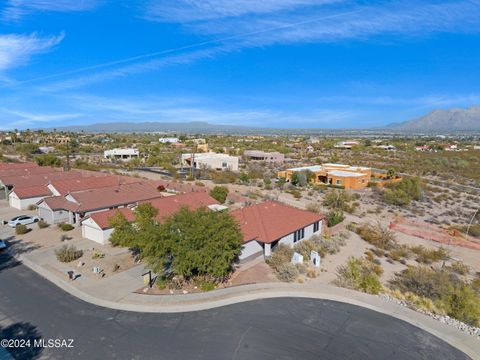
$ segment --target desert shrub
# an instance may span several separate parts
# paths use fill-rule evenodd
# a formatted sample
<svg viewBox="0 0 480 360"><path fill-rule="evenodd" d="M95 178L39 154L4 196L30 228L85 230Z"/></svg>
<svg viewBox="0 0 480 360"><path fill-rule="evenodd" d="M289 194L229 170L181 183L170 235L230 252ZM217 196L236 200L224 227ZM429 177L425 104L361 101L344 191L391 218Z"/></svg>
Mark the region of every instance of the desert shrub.
<svg viewBox="0 0 480 360"><path fill-rule="evenodd" d="M379 248L384 250L388 250L392 249L396 247L397 243L395 235L392 231L378 223L375 225L369 223L365 223L357 227L357 232L360 237L367 242Z"/></svg>
<svg viewBox="0 0 480 360"><path fill-rule="evenodd" d="M314 202L307 204L306 209L306 210L315 213L320 213L321 209L321 207L319 203L315 203Z"/></svg>
<svg viewBox="0 0 480 360"><path fill-rule="evenodd" d="M15 228L15 233L18 235L22 235L28 233L30 230L27 226L22 224L17 224Z"/></svg>
<svg viewBox="0 0 480 360"><path fill-rule="evenodd" d="M350 257L345 265L339 266L337 269L337 278L335 282L337 285L348 288L361 291L372 294L377 294L383 289L379 278L373 268L373 264L365 259Z"/></svg>
<svg viewBox="0 0 480 360"><path fill-rule="evenodd" d="M75 246L71 245L70 246L66 245L63 245L62 247L54 251L57 258L60 262L70 262L78 259L83 256L83 252L82 250L78 250Z"/></svg>
<svg viewBox="0 0 480 360"><path fill-rule="evenodd" d="M332 210L328 212L326 216L329 228L330 227L334 226L342 222L345 218L343 211L339 210Z"/></svg>
<svg viewBox="0 0 480 360"><path fill-rule="evenodd" d="M59 223L58 226L62 231L70 231L74 229L74 226L68 223Z"/></svg>
<svg viewBox="0 0 480 360"><path fill-rule="evenodd" d="M330 190L325 196L322 204L332 210L338 210L350 212L352 211L350 203L353 199L353 197L350 193L343 190Z"/></svg>
<svg viewBox="0 0 480 360"><path fill-rule="evenodd" d="M412 200L422 200L422 189L419 178L405 178L398 183L387 185L387 189L383 190L383 198L385 202L393 205L402 206L406 206L410 204Z"/></svg>
<svg viewBox="0 0 480 360"><path fill-rule="evenodd" d="M460 275L465 275L469 274L470 270L470 268L465 264L459 261L455 261L457 262L453 262L450 266L450 269L456 273Z"/></svg>
<svg viewBox="0 0 480 360"><path fill-rule="evenodd" d="M115 272L119 270L120 269L120 265L116 263L115 263L112 268L112 272Z"/></svg>
<svg viewBox="0 0 480 360"><path fill-rule="evenodd" d="M444 270L436 270L423 266L410 267L395 276L390 283L393 288L402 291L409 291L417 295L431 299L437 307L443 310L450 316L471 325L476 326L480 325L480 298L473 283L469 284L461 280L456 276Z"/></svg>
<svg viewBox="0 0 480 360"><path fill-rule="evenodd" d="M49 224L43 220L41 220L37 222L38 227L41 229L49 227Z"/></svg>
<svg viewBox="0 0 480 360"><path fill-rule="evenodd" d="M33 204L30 204L27 209L30 210L37 210L37 205Z"/></svg>
<svg viewBox="0 0 480 360"><path fill-rule="evenodd" d="M274 250L270 258L266 260L267 264L275 270L285 263L290 263L291 260L293 255L293 249L288 246L281 244Z"/></svg>
<svg viewBox="0 0 480 360"><path fill-rule="evenodd" d="M323 255L328 254L335 254L339 252L341 247L346 245L346 243L345 239L341 236L337 235L330 238L319 238L315 240L314 240L318 247L317 246L317 251L321 254Z"/></svg>
<svg viewBox="0 0 480 360"><path fill-rule="evenodd" d="M396 246L389 252L389 256L392 260L399 261L402 259L409 259L411 256L411 251L409 247L406 245L402 244Z"/></svg>
<svg viewBox="0 0 480 360"><path fill-rule="evenodd" d="M417 295L429 298L433 300L438 300L445 294L451 293L453 289L453 281L451 275L446 271L437 271L425 266L417 266L413 267L409 267L405 270L399 273L395 274L394 278L389 282L392 289L397 289L403 292L411 292Z"/></svg>
<svg viewBox="0 0 480 360"><path fill-rule="evenodd" d="M302 263L299 263L294 265L296 266L299 273L300 274L306 274L308 267L306 264Z"/></svg>
<svg viewBox="0 0 480 360"><path fill-rule="evenodd" d="M92 252L92 259L101 259L105 257L105 254L100 251L96 249Z"/></svg>
<svg viewBox="0 0 480 360"><path fill-rule="evenodd" d="M298 269L297 268L294 264L289 263L285 263L281 265L276 269L276 275L279 280L285 282L293 282L298 277L299 273Z"/></svg>
<svg viewBox="0 0 480 360"><path fill-rule="evenodd" d="M480 299L473 289L465 284L461 284L455 288L453 292L449 294L442 299L442 303L444 304L448 315L473 326L480 326Z"/></svg>
<svg viewBox="0 0 480 360"><path fill-rule="evenodd" d="M306 276L309 278L316 278L317 276L317 272L316 268L312 267L308 267L306 272Z"/></svg>
<svg viewBox="0 0 480 360"><path fill-rule="evenodd" d="M425 264L429 264L440 261L445 259L447 255L447 250L442 247L435 249L429 249L421 245L417 246L411 247L412 252L414 252L417 256L415 260L420 263Z"/></svg>
<svg viewBox="0 0 480 360"><path fill-rule="evenodd" d="M310 258L310 254L312 250L317 251L317 246L313 240L304 240L299 242L294 245L294 251L300 254L305 258L303 259L308 259Z"/></svg>

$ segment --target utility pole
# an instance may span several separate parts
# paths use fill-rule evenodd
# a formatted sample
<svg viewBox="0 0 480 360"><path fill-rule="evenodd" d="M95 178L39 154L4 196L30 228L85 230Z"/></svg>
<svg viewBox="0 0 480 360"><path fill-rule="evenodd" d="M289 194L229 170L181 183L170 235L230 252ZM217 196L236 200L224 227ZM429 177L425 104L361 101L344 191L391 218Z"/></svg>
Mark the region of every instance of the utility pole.
<svg viewBox="0 0 480 360"><path fill-rule="evenodd" d="M68 140L66 144L67 149L66 154L66 167L63 169L66 171L70 171L70 150L69 143L70 141Z"/></svg>

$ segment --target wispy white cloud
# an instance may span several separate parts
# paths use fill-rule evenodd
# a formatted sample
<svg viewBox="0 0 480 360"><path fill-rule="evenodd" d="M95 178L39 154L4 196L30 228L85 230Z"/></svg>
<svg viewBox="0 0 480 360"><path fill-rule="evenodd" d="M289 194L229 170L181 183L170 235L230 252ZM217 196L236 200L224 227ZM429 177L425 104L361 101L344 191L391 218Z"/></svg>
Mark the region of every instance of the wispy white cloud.
<svg viewBox="0 0 480 360"><path fill-rule="evenodd" d="M0 129L4 129L23 128L37 126L41 124L45 125L46 123L77 119L82 115L78 113L45 113L32 111L14 110L6 108L0 108L0 114L2 118L2 124L0 127Z"/></svg>
<svg viewBox="0 0 480 360"><path fill-rule="evenodd" d="M27 35L19 34L0 34L0 72L23 65L29 61L33 55L46 52L56 45L61 42L64 37L63 33L59 35L42 37L35 33Z"/></svg>
<svg viewBox="0 0 480 360"><path fill-rule="evenodd" d="M351 1L340 1L333 6L327 2L293 1L281 1L277 7L269 2L265 5L260 1L242 1L238 2L222 1L191 1L173 0L168 7L154 1L148 10L147 19L182 23L191 32L221 36L231 36L245 33L251 35L234 41L240 46L262 46L277 43L318 42L328 42L349 39L367 39L373 36L388 34L412 36L423 36L437 32L480 32L480 3L476 1L415 1L411 0L378 2L374 5L359 4ZM263 31L267 29L277 29L274 31Z"/></svg>
<svg viewBox="0 0 480 360"><path fill-rule="evenodd" d="M98 0L7 0L5 6L1 11L1 17L6 21L17 21L27 14L34 12L62 12L83 11L90 10L96 7L98 3Z"/></svg>
<svg viewBox="0 0 480 360"><path fill-rule="evenodd" d="M250 0L169 0L161 0L159 1L150 1L146 8L145 15L146 18L154 21L173 22L189 22L210 20L222 18L230 18L248 15L266 14L281 11L291 11L296 9L325 4L341 2L343 0L264 0L260 1Z"/></svg>
<svg viewBox="0 0 480 360"><path fill-rule="evenodd" d="M196 50L167 56L139 62L135 62L130 65L128 62L124 63L120 60L120 66L112 67L106 63L106 66L97 65L96 68L100 70L82 75L52 82L39 86L39 90L50 92L57 92L86 86L105 81L110 80L127 77L131 75L143 73L174 65L179 65L186 66L197 61L213 57L221 53L228 51L225 47L211 47L211 48ZM55 78L58 76L45 77L48 78ZM148 53L144 58L149 58Z"/></svg>

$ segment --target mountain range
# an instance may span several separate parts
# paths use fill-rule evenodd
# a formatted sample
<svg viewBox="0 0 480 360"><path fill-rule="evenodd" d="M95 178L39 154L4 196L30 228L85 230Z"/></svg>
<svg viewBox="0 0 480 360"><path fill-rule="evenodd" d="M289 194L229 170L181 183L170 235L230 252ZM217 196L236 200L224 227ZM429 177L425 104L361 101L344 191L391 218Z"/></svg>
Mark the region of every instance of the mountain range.
<svg viewBox="0 0 480 360"><path fill-rule="evenodd" d="M457 131L480 131L480 106L474 106L466 109L456 108L444 110L434 110L424 116L408 121L402 123L392 124L387 127L392 130L396 130L414 132L434 132Z"/></svg>
<svg viewBox="0 0 480 360"><path fill-rule="evenodd" d="M212 124L205 122L123 122L99 123L88 125L69 126L57 128L55 130L64 131L89 132L93 133L132 132L188 133L193 134L303 134L335 133L340 132L344 133L367 132L371 131L393 133L398 132L405 133L429 133L452 132L480 132L480 106L474 106L466 109L456 108L444 110L440 109L432 111L424 116L411 120L399 123L394 123L386 126L373 129L311 129L301 128L293 129L267 128L236 125L226 125Z"/></svg>

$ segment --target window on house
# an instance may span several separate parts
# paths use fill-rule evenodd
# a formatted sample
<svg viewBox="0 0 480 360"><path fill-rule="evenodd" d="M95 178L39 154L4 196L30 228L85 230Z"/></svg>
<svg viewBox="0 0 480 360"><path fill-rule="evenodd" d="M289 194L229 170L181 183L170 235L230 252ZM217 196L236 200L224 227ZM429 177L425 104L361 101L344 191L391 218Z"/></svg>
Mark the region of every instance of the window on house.
<svg viewBox="0 0 480 360"><path fill-rule="evenodd" d="M223 162L222 165L222 167L227 167L227 162Z"/></svg>
<svg viewBox="0 0 480 360"><path fill-rule="evenodd" d="M300 229L296 231L295 230L294 237L294 243L304 238L305 234L304 229L303 227L302 229Z"/></svg>
<svg viewBox="0 0 480 360"><path fill-rule="evenodd" d="M336 185L341 185L342 184L342 180L336 180Z"/></svg>
<svg viewBox="0 0 480 360"><path fill-rule="evenodd" d="M314 232L320 231L319 230L319 221L318 221L314 223Z"/></svg>

